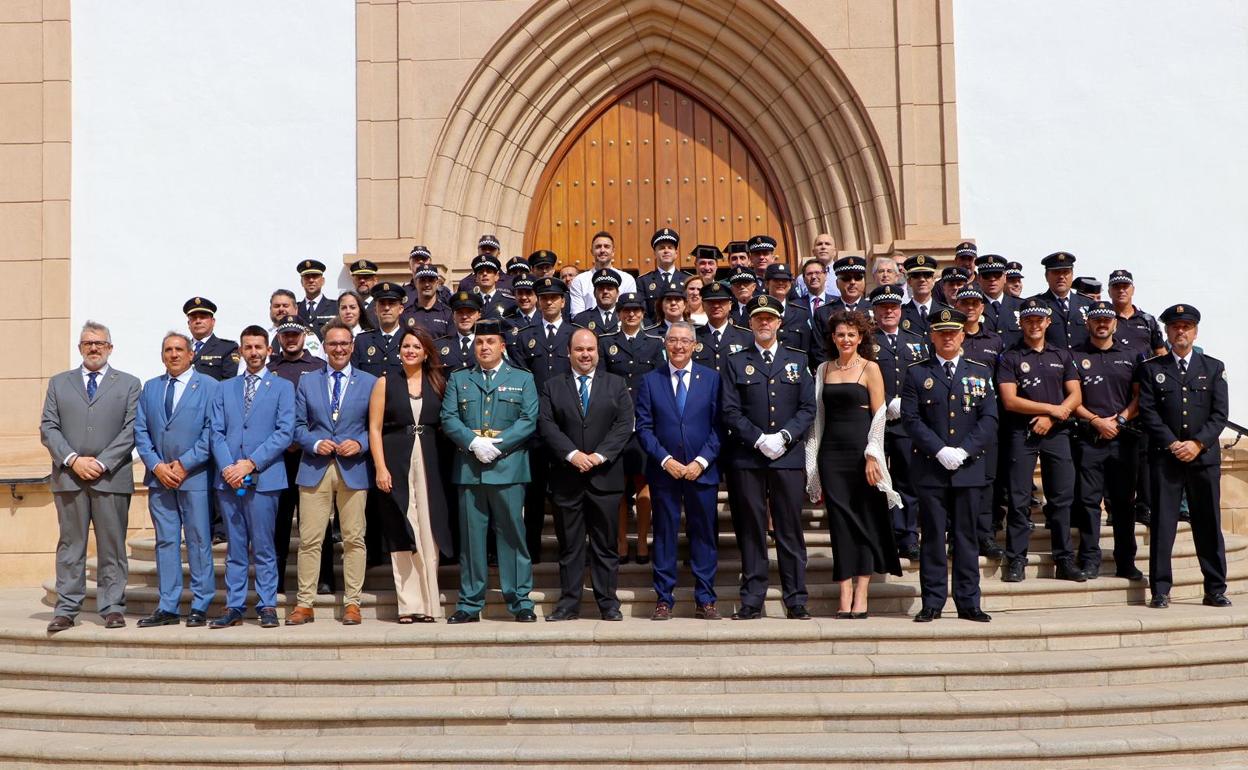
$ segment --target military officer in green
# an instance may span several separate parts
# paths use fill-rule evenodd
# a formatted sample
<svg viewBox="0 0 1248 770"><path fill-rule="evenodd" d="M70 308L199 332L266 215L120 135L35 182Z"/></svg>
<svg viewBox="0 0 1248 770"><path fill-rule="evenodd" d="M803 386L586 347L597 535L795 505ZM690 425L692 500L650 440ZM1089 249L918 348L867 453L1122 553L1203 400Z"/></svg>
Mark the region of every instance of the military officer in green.
<svg viewBox="0 0 1248 770"><path fill-rule="evenodd" d="M539 402L533 376L504 362L504 325L499 319L480 320L473 331L477 366L450 374L441 414L442 429L456 447L451 481L458 486L461 584L458 605L447 623L456 624L479 621L484 604L488 573L486 550L487 528L492 523L497 541L500 584L508 609L520 623L536 621L531 598L532 568L526 541L522 515L525 485L530 479L527 440L535 433Z"/></svg>

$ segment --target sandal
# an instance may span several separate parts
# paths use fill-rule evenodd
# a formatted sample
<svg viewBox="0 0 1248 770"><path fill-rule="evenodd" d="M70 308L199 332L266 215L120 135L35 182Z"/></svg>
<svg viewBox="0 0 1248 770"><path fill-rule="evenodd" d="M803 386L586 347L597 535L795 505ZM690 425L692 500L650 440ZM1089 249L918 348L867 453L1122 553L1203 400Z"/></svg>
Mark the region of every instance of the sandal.
<svg viewBox="0 0 1248 770"><path fill-rule="evenodd" d="M404 625L416 623L419 616L415 615L399 615L397 620L397 624Z"/></svg>
<svg viewBox="0 0 1248 770"><path fill-rule="evenodd" d="M418 615L416 618L417 622L424 623L434 623L438 621L434 616Z"/></svg>

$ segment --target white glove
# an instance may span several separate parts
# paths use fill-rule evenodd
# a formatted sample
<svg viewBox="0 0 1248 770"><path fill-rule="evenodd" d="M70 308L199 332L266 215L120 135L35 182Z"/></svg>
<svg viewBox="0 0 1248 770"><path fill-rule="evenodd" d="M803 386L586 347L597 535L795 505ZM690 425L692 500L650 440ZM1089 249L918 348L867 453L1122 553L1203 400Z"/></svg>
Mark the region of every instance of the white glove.
<svg viewBox="0 0 1248 770"><path fill-rule="evenodd" d="M958 454L959 466L964 463L969 458L969 453L965 449L959 448L954 449Z"/></svg>
<svg viewBox="0 0 1248 770"><path fill-rule="evenodd" d="M886 405L886 420L893 420L900 417L900 397L895 397Z"/></svg>
<svg viewBox="0 0 1248 770"><path fill-rule="evenodd" d="M938 451L936 458L941 464L945 468L950 471L954 471L958 469L962 463L964 452L952 447L945 447Z"/></svg>
<svg viewBox="0 0 1248 770"><path fill-rule="evenodd" d="M487 464L498 458L502 452L494 445L500 441L495 438L476 437L470 442L469 449L482 464Z"/></svg>
<svg viewBox="0 0 1248 770"><path fill-rule="evenodd" d="M755 445L768 459L775 460L782 456L785 452L786 447L784 439L782 435L778 433L763 434L758 440Z"/></svg>

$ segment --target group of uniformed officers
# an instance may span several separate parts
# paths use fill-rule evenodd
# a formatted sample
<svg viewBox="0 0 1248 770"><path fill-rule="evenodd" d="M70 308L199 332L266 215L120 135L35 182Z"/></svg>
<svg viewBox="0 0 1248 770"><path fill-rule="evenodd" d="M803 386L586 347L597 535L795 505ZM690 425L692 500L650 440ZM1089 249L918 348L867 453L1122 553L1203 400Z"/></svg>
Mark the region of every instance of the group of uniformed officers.
<svg viewBox="0 0 1248 770"><path fill-rule="evenodd" d="M948 593L947 559L951 557L953 596L960 618L988 621L979 607L979 558L1000 559L1002 581L1019 583L1030 574L1082 582L1102 575L1102 507L1112 520L1114 577L1144 581L1136 562L1136 521L1151 527L1147 576L1153 608L1167 607L1172 583L1171 552L1182 509L1190 526L1204 580L1204 604L1229 607L1219 504L1220 436L1228 414L1224 363L1194 348L1201 313L1189 304L1175 304L1155 318L1133 305L1133 274L1117 269L1107 277L1107 300L1098 281L1074 275L1075 255L1060 251L1043 258L1045 291L1023 297L1022 266L963 242L943 272L929 255L876 259L902 279L867 290L868 260L821 247L796 277L775 255L777 242L765 234L719 247L696 245L696 274L678 270L679 235L663 227L651 239L656 269L636 277L613 265L614 240L602 231L591 242L594 266L567 283L554 275L558 256L546 249L501 265L499 240L483 235L469 275L454 289L444 286L425 246L412 248L410 283L379 281L377 264L361 259L348 267L356 288L335 302L321 293L326 267L313 259L299 263L304 298L280 290L271 298L272 372L293 376L323 368L318 342L323 327L336 318L354 331L352 367L379 378L397 369L404 328L426 329L447 375L467 369L488 376L478 363L479 337L498 334L504 341L504 361L535 385L514 388L520 422L537 404L519 404L562 377L588 427L593 393L604 393L617 376L624 386L616 398L634 413L622 438L602 427L590 447L537 428L507 451L525 451L523 504L523 543L508 543L507 558L537 563L550 491L563 489L555 515L564 595L550 621L577 618L587 535L595 595L604 618L619 619L614 572L629 556L623 530L635 508L639 524L636 560L648 562L647 521L654 505L656 620L670 618L676 559L670 511L686 513L698 617L718 619L713 586L719 526L705 479L726 478L742 564L738 620L760 617L768 579L768 538L778 550L786 616L806 620L806 553L801 524L805 479L802 447L820 394L810 372L836 355L830 322L842 311L861 313L871 324L870 350L883 375L886 407L884 454L901 505L891 508L892 544L900 557L919 562L923 601L916 622L939 619ZM245 372L237 345L212 335L215 304L199 296L185 304L196 370L220 380ZM453 450L486 468L496 456L490 445L508 426L467 425L469 443ZM447 393L448 407L486 421L493 392L482 386ZM1052 564L1029 557L1034 507L1040 506L1051 544ZM277 542L280 580L296 494L279 503ZM569 495L564 481L602 465L622 467L586 486L588 498ZM711 404L709 433L697 434L695 399ZM518 620L533 620L527 597L507 596ZM320 588L332 591L332 571L323 557ZM451 622L475 621L479 606L453 614ZM303 346L290 345L285 331L306 330ZM587 351L581 329L597 336L596 351ZM697 297L701 323L687 322ZM1039 461L1043 499L1032 481ZM659 382L673 398L654 396Z"/></svg>

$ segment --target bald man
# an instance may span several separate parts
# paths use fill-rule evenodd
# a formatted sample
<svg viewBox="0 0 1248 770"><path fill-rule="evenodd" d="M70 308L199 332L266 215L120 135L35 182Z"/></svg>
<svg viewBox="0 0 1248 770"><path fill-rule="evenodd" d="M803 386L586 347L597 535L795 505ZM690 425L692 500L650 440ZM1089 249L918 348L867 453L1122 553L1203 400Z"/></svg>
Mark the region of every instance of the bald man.
<svg viewBox="0 0 1248 770"><path fill-rule="evenodd" d="M824 267L826 275L830 273L832 265L839 253L832 235L827 233L817 235L811 247L811 259L819 261ZM798 296L804 298L809 295L809 290L803 275L798 275L795 290ZM825 292L833 299L840 297L839 291L835 285L834 281L826 281Z"/></svg>

